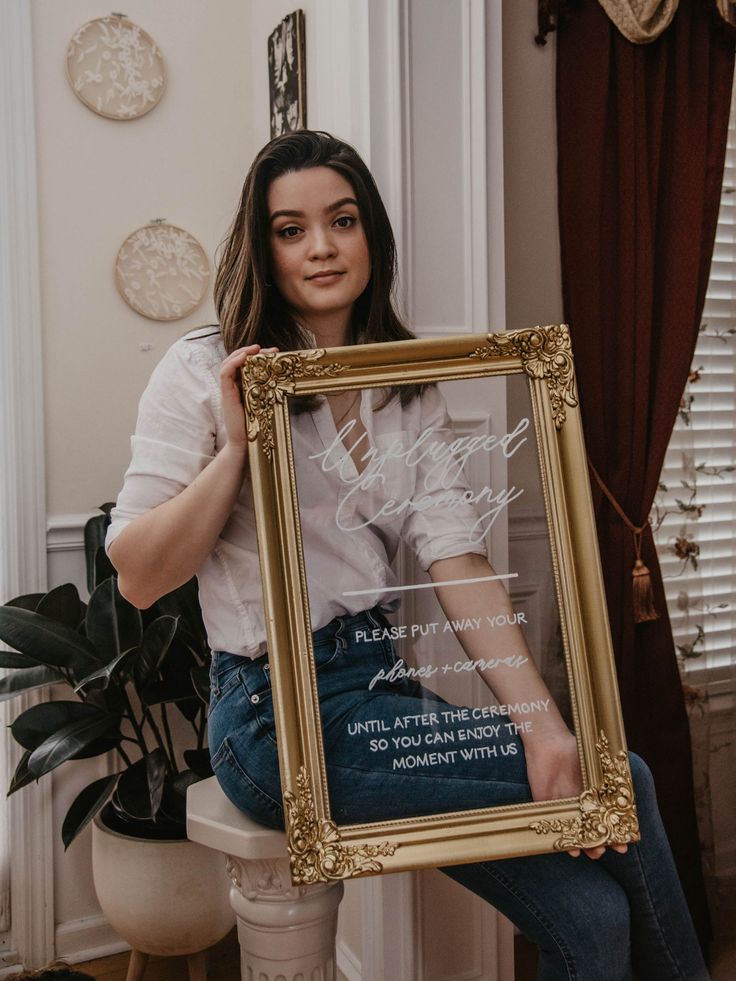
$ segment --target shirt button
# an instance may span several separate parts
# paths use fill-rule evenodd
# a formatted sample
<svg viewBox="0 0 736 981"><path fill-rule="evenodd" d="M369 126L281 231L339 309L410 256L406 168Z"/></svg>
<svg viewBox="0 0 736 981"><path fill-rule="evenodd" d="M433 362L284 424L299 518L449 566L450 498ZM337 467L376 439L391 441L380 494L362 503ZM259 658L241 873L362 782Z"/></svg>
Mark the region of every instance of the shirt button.
<svg viewBox="0 0 736 981"><path fill-rule="evenodd" d="M253 694L250 698L251 703L254 704L258 704L260 700L260 696L257 694Z"/></svg>

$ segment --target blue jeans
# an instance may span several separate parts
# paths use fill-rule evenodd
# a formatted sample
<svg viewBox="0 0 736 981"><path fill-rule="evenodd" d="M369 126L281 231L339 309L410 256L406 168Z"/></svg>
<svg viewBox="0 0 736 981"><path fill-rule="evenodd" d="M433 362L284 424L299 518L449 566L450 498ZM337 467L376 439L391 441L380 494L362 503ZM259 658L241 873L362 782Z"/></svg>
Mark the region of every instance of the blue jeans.
<svg viewBox="0 0 736 981"><path fill-rule="evenodd" d="M633 970L642 981L707 981L707 975L658 811L651 776L644 762L632 754L630 760L643 839L622 855L609 851L598 861L558 853L448 867L441 870L499 909L540 948L539 981L629 981ZM356 629L365 633L386 622L376 610L338 618L313 634L331 812L338 825L530 801L521 741L508 740L509 752L483 761L483 776L455 755L439 754L431 769L394 770L389 755L367 749L370 741L345 735L362 723L432 712L449 707L438 696L410 681L369 683L396 663L396 655L391 641L355 641ZM226 795L253 819L272 827L284 827L269 670L266 655L252 661L223 652L214 652L211 675L212 691L208 729L213 768Z"/></svg>

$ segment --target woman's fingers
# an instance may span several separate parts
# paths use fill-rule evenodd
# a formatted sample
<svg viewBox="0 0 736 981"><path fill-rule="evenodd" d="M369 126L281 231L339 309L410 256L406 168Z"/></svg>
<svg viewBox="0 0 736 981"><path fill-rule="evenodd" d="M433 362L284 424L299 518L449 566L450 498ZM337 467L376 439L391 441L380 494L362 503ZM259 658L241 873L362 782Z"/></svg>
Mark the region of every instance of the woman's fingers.
<svg viewBox="0 0 736 981"><path fill-rule="evenodd" d="M239 348L234 351L228 356L224 360L221 365L220 372L221 383L226 386L230 383L235 383L237 374L247 359L252 356L259 353L270 354L278 351L277 347L263 348L258 344L254 344Z"/></svg>
<svg viewBox="0 0 736 981"><path fill-rule="evenodd" d="M600 846L595 848L582 850L588 858L595 860L599 858L606 852L606 846ZM628 844L613 844L609 846L614 851L620 854L625 854L628 850ZM576 858L580 856L581 852L581 848L572 848L567 851L570 856Z"/></svg>
<svg viewBox="0 0 736 981"><path fill-rule="evenodd" d="M223 360L221 367L221 374L232 374L239 367L243 364L248 357L261 352L261 345L254 344L236 349Z"/></svg>
<svg viewBox="0 0 736 981"><path fill-rule="evenodd" d="M278 351L275 347L263 348L258 344L252 344L237 349L224 359L220 368L220 386L222 398L225 426L229 442L240 445L245 445L246 440L245 425L240 383L240 372L247 359L257 354L270 354Z"/></svg>

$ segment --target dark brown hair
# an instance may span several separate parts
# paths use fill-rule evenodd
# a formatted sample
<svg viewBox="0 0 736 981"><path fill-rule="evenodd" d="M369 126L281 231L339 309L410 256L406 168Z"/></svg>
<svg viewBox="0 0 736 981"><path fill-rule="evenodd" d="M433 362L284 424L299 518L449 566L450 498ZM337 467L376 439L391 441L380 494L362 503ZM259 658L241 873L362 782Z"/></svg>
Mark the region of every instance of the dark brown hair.
<svg viewBox="0 0 736 981"><path fill-rule="evenodd" d="M408 339L414 336L404 325L394 309L392 294L396 276L396 247L389 219L372 175L359 155L351 146L323 131L298 130L275 138L260 151L247 174L236 215L225 239L218 250L214 297L225 347L229 354L238 347L253 343L288 350L313 346L276 287L270 283L270 223L267 202L268 189L275 179L285 174L309 168L324 166L334 169L349 182L355 193L371 259L371 275L367 287L355 302L350 342L375 342Z"/></svg>

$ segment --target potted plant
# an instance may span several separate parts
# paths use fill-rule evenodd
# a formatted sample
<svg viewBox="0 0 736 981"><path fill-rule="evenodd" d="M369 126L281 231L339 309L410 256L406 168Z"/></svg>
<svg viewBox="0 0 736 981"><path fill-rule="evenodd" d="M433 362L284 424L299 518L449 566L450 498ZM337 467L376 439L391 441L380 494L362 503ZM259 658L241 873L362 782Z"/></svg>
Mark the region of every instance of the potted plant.
<svg viewBox="0 0 736 981"><path fill-rule="evenodd" d="M135 949L149 953L192 953L222 938L232 923L224 873L211 875L211 864L221 862L217 854L185 840L186 792L188 785L212 774L206 742L206 708L209 692L209 652L194 579L163 597L145 612L135 609L119 592L116 577L102 546L112 504L104 506L84 527L89 599L83 603L74 584L63 584L46 593L20 596L0 607L0 640L13 649L0 651L0 667L11 670L0 682L0 698L8 699L33 689L51 687L55 697L21 711L9 728L24 752L10 783L11 794L69 761L110 754L112 772L91 782L76 797L63 820L62 837L65 848L93 821L93 872L99 901L111 924ZM206 910L213 912L211 929L193 929L177 923L172 899L178 894L189 894L189 905L202 928ZM161 908L155 924L145 901L147 892ZM191 734L187 745L181 745L181 726L172 726L177 715ZM187 885L173 884L177 866L190 877ZM143 936L133 936L132 913L142 920ZM197 877L205 879L206 897L195 886ZM171 893L172 901L161 903L161 888ZM56 697L61 685L71 690L67 698ZM161 853L163 863L157 873L154 855ZM173 846L178 844L184 855L175 859ZM141 881L135 879L134 867L140 864Z"/></svg>

